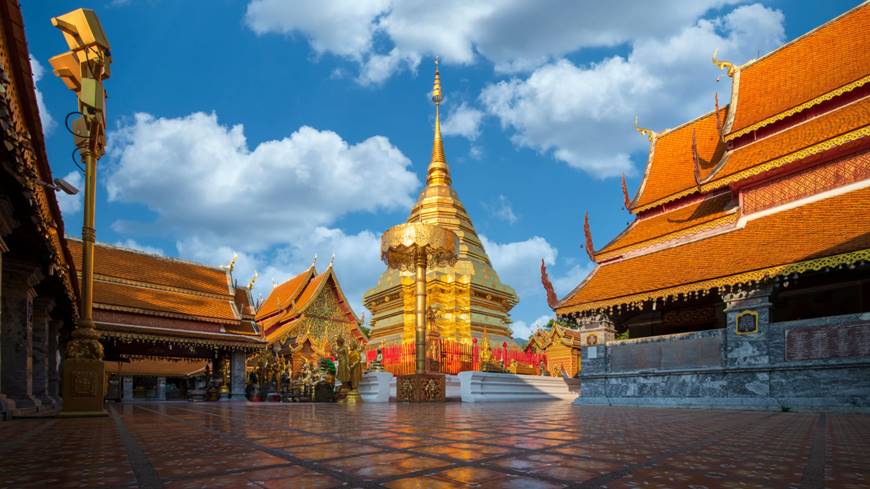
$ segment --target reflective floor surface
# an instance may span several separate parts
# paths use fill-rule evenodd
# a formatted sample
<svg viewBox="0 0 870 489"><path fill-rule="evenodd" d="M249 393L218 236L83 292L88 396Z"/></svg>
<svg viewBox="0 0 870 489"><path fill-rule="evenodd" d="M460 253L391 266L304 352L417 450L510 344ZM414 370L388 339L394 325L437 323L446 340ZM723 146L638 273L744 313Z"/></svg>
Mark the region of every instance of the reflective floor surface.
<svg viewBox="0 0 870 489"><path fill-rule="evenodd" d="M450 487L515 488L605 487L610 488L870 488L870 415L596 407L576 407L565 401L489 404L403 404L346 406L330 404L214 403L142 403L111 406L108 418L21 420L0 423L0 488L112 488L121 487L164 488L446 488Z"/></svg>

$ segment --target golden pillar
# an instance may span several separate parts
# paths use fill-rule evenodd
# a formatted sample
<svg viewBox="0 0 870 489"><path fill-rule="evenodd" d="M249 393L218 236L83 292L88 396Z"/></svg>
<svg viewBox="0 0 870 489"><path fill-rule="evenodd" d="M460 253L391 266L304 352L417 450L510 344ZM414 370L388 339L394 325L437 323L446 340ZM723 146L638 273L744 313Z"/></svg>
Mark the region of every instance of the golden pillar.
<svg viewBox="0 0 870 489"><path fill-rule="evenodd" d="M442 227L417 222L397 225L384 232L381 241L381 258L390 268L402 270L415 270L415 351L416 369L417 374L426 372L426 274L428 265L452 265L456 262L459 246L458 236L451 231Z"/></svg>
<svg viewBox="0 0 870 489"><path fill-rule="evenodd" d="M85 165L85 191L82 236L81 305L78 323L67 346L63 370L63 415L105 415L103 404L105 383L103 369L103 349L93 321L92 309L93 299L93 273L95 230L95 208L96 164L105 151L105 93L102 82L109 77L110 47L96 14L90 9L78 9L51 20L52 24L61 30L71 51L49 59L54 71L77 96L79 118L74 121L71 128L76 146Z"/></svg>

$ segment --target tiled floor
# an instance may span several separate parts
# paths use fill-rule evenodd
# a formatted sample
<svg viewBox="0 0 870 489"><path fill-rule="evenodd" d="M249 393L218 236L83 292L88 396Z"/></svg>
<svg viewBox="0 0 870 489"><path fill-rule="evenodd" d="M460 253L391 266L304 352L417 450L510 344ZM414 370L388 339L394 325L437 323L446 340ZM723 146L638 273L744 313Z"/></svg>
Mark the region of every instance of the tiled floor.
<svg viewBox="0 0 870 489"><path fill-rule="evenodd" d="M19 420L0 423L0 488L72 487L269 488L387 487L396 489L464 487L487 488L550 488L573 487L652 488L870 488L870 416L863 415L626 408L579 407L556 401L550 402L477 405L455 403L422 405L401 404L348 406L323 404L219 403L144 403L113 406L111 417L92 419Z"/></svg>

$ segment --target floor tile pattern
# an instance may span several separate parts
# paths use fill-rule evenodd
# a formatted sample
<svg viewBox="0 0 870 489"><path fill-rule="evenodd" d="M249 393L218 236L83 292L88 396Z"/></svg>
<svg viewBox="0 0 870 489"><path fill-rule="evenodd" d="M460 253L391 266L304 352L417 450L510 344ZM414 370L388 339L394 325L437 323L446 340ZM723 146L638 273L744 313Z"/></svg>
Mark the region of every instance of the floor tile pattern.
<svg viewBox="0 0 870 489"><path fill-rule="evenodd" d="M402 404L345 406L332 404L214 403L147 403L114 405L108 418L21 420L0 423L0 488L295 488L567 488L813 488L870 489L870 416L854 414L786 413L574 406L564 401L490 404Z"/></svg>

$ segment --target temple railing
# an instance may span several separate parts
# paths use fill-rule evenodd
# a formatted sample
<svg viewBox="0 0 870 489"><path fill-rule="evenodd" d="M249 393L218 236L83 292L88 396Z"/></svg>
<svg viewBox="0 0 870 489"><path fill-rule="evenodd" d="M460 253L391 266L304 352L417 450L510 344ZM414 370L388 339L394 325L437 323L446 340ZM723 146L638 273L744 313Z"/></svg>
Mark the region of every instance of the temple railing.
<svg viewBox="0 0 870 489"><path fill-rule="evenodd" d="M429 372L439 372L447 374L456 374L463 371L483 370L487 368L494 368L517 373L529 373L540 374L541 367L547 369L547 356L516 349L509 349L505 343L501 348L490 349L488 365L483 365L487 355L483 353L475 338L472 343L467 343L445 339L430 340L427 349L427 364ZM416 347L413 342L381 346L382 360L383 369L397 375L415 374L415 363ZM365 351L366 364L371 365L377 359L377 347Z"/></svg>

